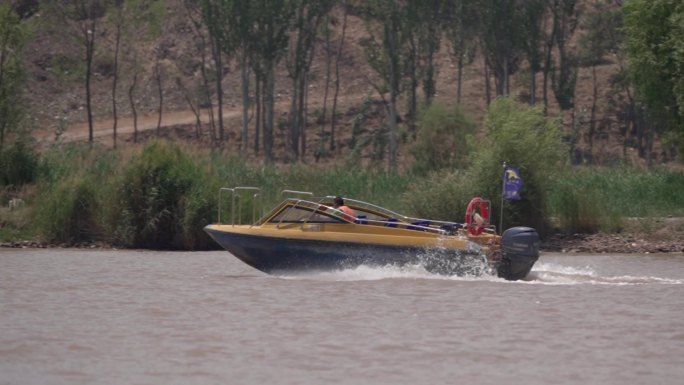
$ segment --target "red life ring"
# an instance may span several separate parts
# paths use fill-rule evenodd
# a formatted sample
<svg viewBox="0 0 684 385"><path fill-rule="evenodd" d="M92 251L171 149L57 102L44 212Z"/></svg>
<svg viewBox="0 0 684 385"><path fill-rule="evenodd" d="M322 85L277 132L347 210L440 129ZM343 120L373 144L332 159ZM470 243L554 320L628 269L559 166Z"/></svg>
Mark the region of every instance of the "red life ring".
<svg viewBox="0 0 684 385"><path fill-rule="evenodd" d="M484 230L489 217L488 202L479 197L474 197L468 204L466 210L465 221L467 225L468 231L473 235L480 235ZM483 219L483 223L477 223L474 219L475 214L479 214L482 219Z"/></svg>

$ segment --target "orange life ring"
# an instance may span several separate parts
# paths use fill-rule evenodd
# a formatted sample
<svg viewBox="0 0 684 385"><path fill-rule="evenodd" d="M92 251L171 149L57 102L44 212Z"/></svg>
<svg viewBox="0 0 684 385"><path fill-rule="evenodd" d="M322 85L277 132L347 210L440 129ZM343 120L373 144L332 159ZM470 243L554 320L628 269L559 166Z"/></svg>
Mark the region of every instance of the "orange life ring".
<svg viewBox="0 0 684 385"><path fill-rule="evenodd" d="M474 197L468 204L466 210L465 221L467 225L468 231L473 235L479 235L484 231L485 225L477 223L474 219L474 215L477 214L481 216L485 223L487 223L489 217L488 202L479 197Z"/></svg>

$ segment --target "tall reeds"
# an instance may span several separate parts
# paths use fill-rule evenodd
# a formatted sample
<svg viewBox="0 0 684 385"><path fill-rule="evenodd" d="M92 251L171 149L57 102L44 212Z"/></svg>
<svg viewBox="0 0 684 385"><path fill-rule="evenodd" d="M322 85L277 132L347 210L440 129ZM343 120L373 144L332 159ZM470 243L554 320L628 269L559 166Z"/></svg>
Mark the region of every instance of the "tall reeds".
<svg viewBox="0 0 684 385"><path fill-rule="evenodd" d="M250 164L243 159L195 147L184 147L168 142L153 142L141 148L115 151L84 146L68 146L54 149L42 155L36 171L37 181L24 212L32 218L32 227L47 241L55 243L102 242L124 247L164 249L204 249L217 247L202 230L204 226L218 220L218 192L220 187L253 186L262 188L264 205L267 209L281 201L280 191L287 189L310 191L317 195L339 195L368 201L408 215L455 221L461 221L467 200L477 195L494 202L494 218L499 216L500 174L480 172L479 180L471 173L482 168L417 175L409 173L400 175L338 166L325 168L303 165L283 167ZM544 184L548 197L544 211L548 213L547 220L567 232L613 232L621 230L624 218L684 216L684 174L663 169L654 170L587 168L566 168L535 182ZM4 227L0 237L10 237L18 232L6 231L17 218L4 214L0 221ZM242 222L251 220L252 207L250 202L244 209ZM493 178L493 187L483 191L484 177ZM505 214L505 227L521 224ZM222 207L228 211L230 202L225 201Z"/></svg>
<svg viewBox="0 0 684 385"><path fill-rule="evenodd" d="M651 218L674 216L679 217L684 215L684 175L674 171L664 169L642 170L631 168L578 168L566 170L555 177L555 182L549 202L551 215L557 219L562 230L570 232L617 232L623 228L623 219L632 217Z"/></svg>

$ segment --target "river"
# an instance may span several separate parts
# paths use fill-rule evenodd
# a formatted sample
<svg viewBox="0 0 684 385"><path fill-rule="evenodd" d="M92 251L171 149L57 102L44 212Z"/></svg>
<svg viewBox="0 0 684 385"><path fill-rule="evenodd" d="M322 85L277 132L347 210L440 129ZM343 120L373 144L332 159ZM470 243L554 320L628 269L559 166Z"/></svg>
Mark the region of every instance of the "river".
<svg viewBox="0 0 684 385"><path fill-rule="evenodd" d="M433 276L418 268L360 268L334 273L271 277L246 266L226 252L169 252L59 249L0 249L0 381L1 385L68 384L462 384L675 384L684 379L684 255L584 255L544 254L526 281L510 282L491 277L463 278Z"/></svg>

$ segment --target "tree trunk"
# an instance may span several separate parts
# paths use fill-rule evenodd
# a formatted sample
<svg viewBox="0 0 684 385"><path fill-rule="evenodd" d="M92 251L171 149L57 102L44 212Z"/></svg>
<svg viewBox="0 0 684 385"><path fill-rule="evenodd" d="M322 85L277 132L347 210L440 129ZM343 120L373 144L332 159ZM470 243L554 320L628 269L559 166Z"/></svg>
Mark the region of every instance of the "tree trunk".
<svg viewBox="0 0 684 385"><path fill-rule="evenodd" d="M260 141L261 137L263 116L263 91L263 76L259 71L255 71L255 104L256 109L255 116L255 135L254 148L255 154L259 154L260 149L261 145Z"/></svg>
<svg viewBox="0 0 684 385"><path fill-rule="evenodd" d="M398 63L397 64L398 58L390 58L390 77L389 81L390 85L389 126L389 172L393 174L397 173L397 142L396 138L397 130L397 110L396 105L399 92L398 88L399 84ZM397 55L400 53L396 52L394 53Z"/></svg>
<svg viewBox="0 0 684 385"><path fill-rule="evenodd" d="M555 27L552 27L552 31L550 36L546 43L545 57L543 69L543 85L542 89L543 105L543 110L546 115L548 108L548 87L549 75L552 69L552 59L553 43L555 39Z"/></svg>
<svg viewBox="0 0 684 385"><path fill-rule="evenodd" d="M489 106L491 102L491 90L490 78L488 62L485 56L484 61L484 70L485 90L486 102L487 106Z"/></svg>
<svg viewBox="0 0 684 385"><path fill-rule="evenodd" d="M91 94L91 88L92 66L94 54L94 48L96 32L95 29L96 24L94 20L89 22L89 27L84 28L83 32L86 45L86 104L89 133L89 142L92 147L94 138L93 127L92 99Z"/></svg>
<svg viewBox="0 0 684 385"><path fill-rule="evenodd" d="M161 126L163 111L163 93L162 80L159 55L156 59L155 70L155 75L156 83L158 91L159 102L158 109L158 118L156 132L158 137L160 137L161 132Z"/></svg>
<svg viewBox="0 0 684 385"><path fill-rule="evenodd" d="M429 54L426 72L424 90L425 88L425 101L427 106L430 106L434 98L435 92L436 94L435 76L434 57L432 53Z"/></svg>
<svg viewBox="0 0 684 385"><path fill-rule="evenodd" d="M339 90L340 90L340 82L339 65L342 54L346 32L348 16L347 3L345 0L342 5L344 9L344 13L341 37L340 38L340 42L337 48L337 53L335 63L335 89L331 114L331 127L330 148L331 152L335 150L335 141L336 113Z"/></svg>
<svg viewBox="0 0 684 385"><path fill-rule="evenodd" d="M502 73L503 81L503 94L506 96L510 95L509 74L509 57L505 56L502 70L503 74Z"/></svg>
<svg viewBox="0 0 684 385"><path fill-rule="evenodd" d="M246 50L243 49L241 61L241 80L242 102L242 118L241 122L242 128L242 132L240 146L240 152L242 156L246 156L248 145L248 130L250 101L249 100L249 79L248 56Z"/></svg>
<svg viewBox="0 0 684 385"><path fill-rule="evenodd" d="M588 139L590 155L591 155L593 159L593 151L594 137L596 134L596 113L597 109L598 87L598 82L597 78L596 65L592 65L592 79L593 83L592 102L589 131Z"/></svg>
<svg viewBox="0 0 684 385"><path fill-rule="evenodd" d="M115 37L114 60L113 69L112 92L112 103L113 125L113 148L116 149L117 147L117 125L118 121L117 106L116 97L118 78L118 58L120 46L121 30L121 23L123 22L121 19L121 10L120 8L116 11L120 13L117 19Z"/></svg>
<svg viewBox="0 0 684 385"><path fill-rule="evenodd" d="M457 78L457 104L461 104L462 82L462 72L464 64L463 61L463 55L461 54L458 59Z"/></svg>
<svg viewBox="0 0 684 385"><path fill-rule="evenodd" d="M299 112L298 107L300 98L299 97L301 90L299 83L299 74L297 74L293 80L293 92L290 109L288 144L290 156L291 160L296 161L299 153L298 149L299 141Z"/></svg>
<svg viewBox="0 0 684 385"><path fill-rule="evenodd" d="M415 139L416 135L416 127L415 123L417 112L417 93L418 85L417 62L417 48L413 44L411 48L410 71L409 75L410 79L409 102L408 120L410 136Z"/></svg>
<svg viewBox="0 0 684 385"><path fill-rule="evenodd" d="M323 151L323 143L325 126L327 119L327 105L330 86L330 79L332 72L332 48L330 36L330 30L329 26L326 26L325 43L325 54L326 52L325 61L326 67L324 91L322 111L318 123L318 140L317 147L315 151L315 158L317 163Z"/></svg>
<svg viewBox="0 0 684 385"><path fill-rule="evenodd" d="M389 131L389 172L396 175L397 169L397 111L396 106L397 98L397 94L396 90L391 90L390 102Z"/></svg>
<svg viewBox="0 0 684 385"><path fill-rule="evenodd" d="M535 105L536 103L536 72L534 68L530 67L530 105Z"/></svg>
<svg viewBox="0 0 684 385"><path fill-rule="evenodd" d="M303 91L301 97L301 106L302 106L300 122L301 129L300 134L300 160L303 160L306 154L307 125L308 97L308 76L304 73L304 80Z"/></svg>
<svg viewBox="0 0 684 385"><path fill-rule="evenodd" d="M201 110L196 102L194 102L191 94L182 82L180 78L176 78L176 82L178 86L181 90L183 94L185 100L193 114L195 118L195 137L198 141L201 137L202 132L201 121Z"/></svg>
<svg viewBox="0 0 684 385"><path fill-rule="evenodd" d="M269 63L267 66L264 94L264 109L265 113L264 126L264 139L263 137L266 162L270 164L274 162L273 144L274 136L274 107L275 69L274 63Z"/></svg>
<svg viewBox="0 0 684 385"><path fill-rule="evenodd" d="M138 76L138 72L134 69L133 79L128 91L129 102L130 104L133 117L133 127L134 131L133 134L133 143L137 143L138 136L137 117L137 110L135 105L134 96L135 89L137 85Z"/></svg>
<svg viewBox="0 0 684 385"><path fill-rule="evenodd" d="M210 35L211 44L215 67L215 83L217 98L217 106L218 128L219 133L218 138L222 145L225 139L223 117L223 98L222 81L223 73L222 56L220 46L220 42Z"/></svg>

